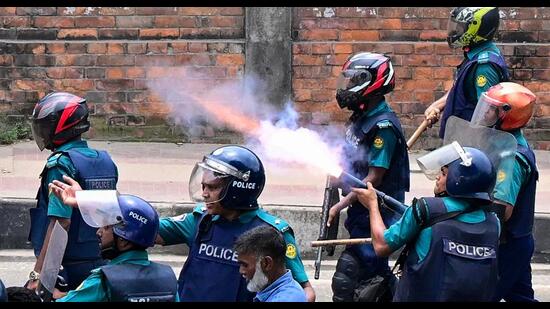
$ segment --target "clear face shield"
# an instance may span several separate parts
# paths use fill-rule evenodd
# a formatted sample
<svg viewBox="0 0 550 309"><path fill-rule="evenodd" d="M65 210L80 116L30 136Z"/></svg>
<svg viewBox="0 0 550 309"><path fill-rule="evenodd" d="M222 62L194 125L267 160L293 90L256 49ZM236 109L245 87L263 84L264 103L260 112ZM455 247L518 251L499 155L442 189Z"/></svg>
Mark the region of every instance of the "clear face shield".
<svg viewBox="0 0 550 309"><path fill-rule="evenodd" d="M227 193L231 180L235 178L247 181L249 177L249 173L243 173L228 164L206 156L203 161L196 164L191 174L189 182L189 197L195 202L208 204L218 202L224 199Z"/></svg>
<svg viewBox="0 0 550 309"><path fill-rule="evenodd" d="M482 126L487 127L492 127L496 125L499 119L503 118L505 113L507 113L511 109L509 105L503 104L497 100L490 98L485 92L481 94L473 114L470 122L474 125Z"/></svg>
<svg viewBox="0 0 550 309"><path fill-rule="evenodd" d="M511 134L507 132L474 124L452 115L447 121L444 140L444 145L448 145L456 141L463 147L470 147L479 149L485 153L498 173L504 173L509 175L513 172L513 168L515 159L515 154L517 147L517 143L515 137ZM432 165L427 165L426 163L423 164L433 169Z"/></svg>
<svg viewBox="0 0 550 309"><path fill-rule="evenodd" d="M466 153L461 145L457 141L453 141L453 142L447 145L441 147L417 159L417 162L422 171L426 176L429 180L435 180L440 171L442 167L447 165L453 162L458 159L460 159L462 164L466 166L471 166L471 157Z"/></svg>
<svg viewBox="0 0 550 309"><path fill-rule="evenodd" d="M337 90L345 90L353 92L357 92L365 88L369 85L372 78L371 73L367 70L362 70L350 69L342 72L341 73L337 81Z"/></svg>
<svg viewBox="0 0 550 309"><path fill-rule="evenodd" d="M76 191L75 195L81 215L86 223L91 226L97 228L122 223L123 219L118 200L118 192L115 190L84 190L80 191Z"/></svg>

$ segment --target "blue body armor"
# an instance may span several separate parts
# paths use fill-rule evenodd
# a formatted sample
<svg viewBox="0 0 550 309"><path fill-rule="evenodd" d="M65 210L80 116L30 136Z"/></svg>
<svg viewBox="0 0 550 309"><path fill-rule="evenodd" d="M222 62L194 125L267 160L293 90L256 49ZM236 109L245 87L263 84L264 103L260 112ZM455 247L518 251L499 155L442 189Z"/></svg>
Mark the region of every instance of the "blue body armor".
<svg viewBox="0 0 550 309"><path fill-rule="evenodd" d="M499 235L498 228L498 219L491 213L485 212L486 218L483 222L475 223L467 223L452 219L441 221L431 226L432 230L432 235L429 252L422 262L418 264L418 256L414 250L410 251L404 266L403 272L393 301L490 301L497 281L497 252ZM429 216L425 222L448 212L441 198L424 198L428 207Z"/></svg>
<svg viewBox="0 0 550 309"><path fill-rule="evenodd" d="M69 171L64 171L70 176L74 176L83 189L88 190L98 189L109 190L115 190L118 179L116 166L106 151L98 151L98 157L92 158L85 156L76 150L61 151L61 153L70 157L77 171L77 175L70 175ZM93 228L86 224L82 218L79 209L73 208L72 213L67 245L63 261L66 262L78 260L89 260L100 259L100 250L97 236L96 234L97 228ZM37 208L30 209L31 223L31 228L29 239L32 243L36 256L39 255L43 244L49 222L47 214L48 210L48 187L46 176L49 168L46 165L41 174L41 184L37 196ZM60 153L55 151L50 157Z"/></svg>
<svg viewBox="0 0 550 309"><path fill-rule="evenodd" d="M239 272L239 266L236 253L233 249L234 242L244 232L260 225L271 224L261 216L272 216L261 210L262 214L255 217L247 223L228 221L222 217L212 222L212 216L197 208L192 215L201 215L197 224L198 228L187 259L180 273L178 281L178 288L180 301L187 302L197 301L246 302L252 302L255 294L246 289L247 282ZM282 224L273 226L283 233L291 230L286 222L279 220Z"/></svg>
<svg viewBox="0 0 550 309"><path fill-rule="evenodd" d="M477 104L478 99L475 95L470 98L466 97L464 82L469 72L473 69L480 63L487 62L500 69L498 70L501 74L500 82L509 81L509 73L505 61L503 57L491 52L483 52L478 54L470 60L465 59L459 66L455 81L451 90L447 98L446 103L441 120L441 124L439 134L439 138L444 138L446 121L449 117L453 115L465 120L470 121ZM488 58L479 59L481 54L488 54Z"/></svg>
<svg viewBox="0 0 550 309"><path fill-rule="evenodd" d="M505 237L518 238L532 234L534 219L535 198L536 188L536 184L539 176L534 153L529 147L518 145L517 151L523 155L527 160L531 169L531 172L526 182L522 186L520 190L510 219L505 223Z"/></svg>
<svg viewBox="0 0 550 309"><path fill-rule="evenodd" d="M110 289L111 295L110 301L119 302L174 302L177 291L177 281L173 271L170 266L151 262L148 266L132 264L108 265L100 267L103 273L107 284Z"/></svg>

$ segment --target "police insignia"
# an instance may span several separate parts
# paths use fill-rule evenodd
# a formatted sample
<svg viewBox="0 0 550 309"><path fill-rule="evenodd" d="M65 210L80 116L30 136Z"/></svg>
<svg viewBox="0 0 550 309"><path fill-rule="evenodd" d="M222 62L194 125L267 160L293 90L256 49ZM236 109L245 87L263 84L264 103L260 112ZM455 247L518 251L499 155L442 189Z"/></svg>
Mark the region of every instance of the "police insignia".
<svg viewBox="0 0 550 309"><path fill-rule="evenodd" d="M384 144L384 140L379 136L376 136L374 140L374 143L373 144L375 148L380 149L382 148Z"/></svg>
<svg viewBox="0 0 550 309"><path fill-rule="evenodd" d="M506 178L506 173L504 171L500 170L499 170L497 174L497 181L500 182L504 181Z"/></svg>
<svg viewBox="0 0 550 309"><path fill-rule="evenodd" d="M483 75L479 75L476 80L477 85L478 87L482 87L486 85L487 81L487 78Z"/></svg>
<svg viewBox="0 0 550 309"><path fill-rule="evenodd" d="M287 247L286 252L286 256L291 259L293 259L295 258L297 253L296 252L296 247L292 244L288 244Z"/></svg>

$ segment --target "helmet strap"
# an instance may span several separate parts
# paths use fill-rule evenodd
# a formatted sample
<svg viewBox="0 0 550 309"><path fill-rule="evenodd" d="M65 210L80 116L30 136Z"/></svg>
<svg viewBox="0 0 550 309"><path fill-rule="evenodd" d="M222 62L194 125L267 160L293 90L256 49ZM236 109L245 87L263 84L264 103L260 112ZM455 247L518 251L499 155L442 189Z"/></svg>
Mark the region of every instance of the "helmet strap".
<svg viewBox="0 0 550 309"><path fill-rule="evenodd" d="M111 260L117 257L121 254L123 253L118 249L117 244L117 240L119 237L113 233L113 242L111 246L107 248L101 249L101 256L102 258L107 260Z"/></svg>

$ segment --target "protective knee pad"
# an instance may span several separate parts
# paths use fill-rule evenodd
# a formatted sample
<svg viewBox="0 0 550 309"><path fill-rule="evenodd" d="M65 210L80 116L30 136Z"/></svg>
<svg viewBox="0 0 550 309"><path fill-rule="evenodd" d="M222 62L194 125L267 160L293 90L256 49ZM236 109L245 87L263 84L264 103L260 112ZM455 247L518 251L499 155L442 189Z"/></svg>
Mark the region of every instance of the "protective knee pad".
<svg viewBox="0 0 550 309"><path fill-rule="evenodd" d="M352 254L346 251L344 251L337 262L336 269L332 279L331 287L333 292L333 302L349 302L353 301L354 290L358 284L361 268L359 260Z"/></svg>

